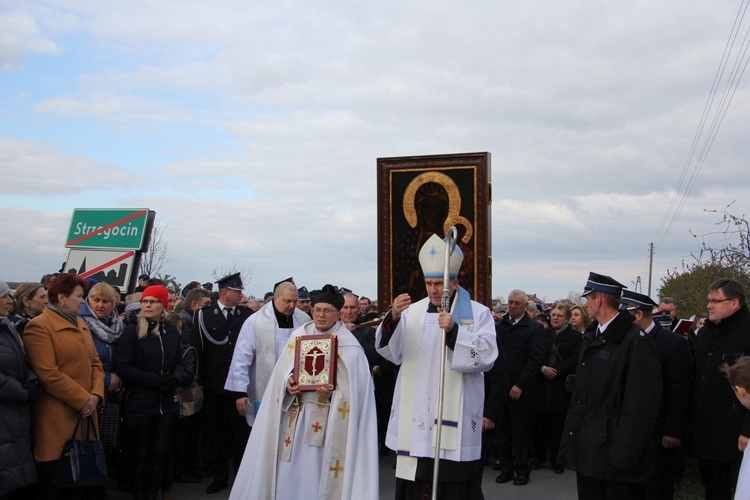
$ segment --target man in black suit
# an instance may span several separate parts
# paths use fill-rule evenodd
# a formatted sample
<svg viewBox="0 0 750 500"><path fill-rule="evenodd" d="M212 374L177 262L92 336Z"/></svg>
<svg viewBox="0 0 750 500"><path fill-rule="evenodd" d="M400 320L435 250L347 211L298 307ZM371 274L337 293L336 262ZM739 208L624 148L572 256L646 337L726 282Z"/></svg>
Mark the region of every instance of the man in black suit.
<svg viewBox="0 0 750 500"><path fill-rule="evenodd" d="M691 409L693 454L698 460L699 469L705 489L705 497L718 500L731 499L737 479L742 458L750 436L750 413L736 399L724 373L719 368L725 363L731 365L742 356L750 355L750 312L745 291L740 283L733 279L720 279L709 286L707 300L709 318L695 340L695 369Z"/></svg>
<svg viewBox="0 0 750 500"><path fill-rule="evenodd" d="M636 317L634 323L646 332L654 341L661 365L662 385L661 405L655 428L654 468L651 477L646 484L646 500L672 500L674 491L675 469L675 450L683 440L686 431L687 419L690 408L692 373L692 360L686 339L664 328L653 320L653 310L659 306L649 296L623 289L621 304Z"/></svg>
<svg viewBox="0 0 750 500"><path fill-rule="evenodd" d="M568 376L575 373L582 341L581 333L574 329L568 322L571 316L571 309L566 303L556 302L550 309L550 319L551 327L545 330L545 347L544 364L539 373L532 379L532 431L533 438L532 469L548 459L555 472L559 474L564 472L563 462L557 460L562 432L571 395L566 386Z"/></svg>
<svg viewBox="0 0 750 500"><path fill-rule="evenodd" d="M243 324L252 313L249 308L237 307L242 298L243 283L239 272L218 280L219 298L217 302L203 307L196 313L190 342L198 351L200 371L200 377L204 392L204 408L206 421L205 454L211 468L213 481L206 492L212 494L227 488L229 472L228 458L233 457L235 471L238 470L249 434L249 429L244 418L237 413L234 395L224 388L238 335Z"/></svg>
<svg viewBox="0 0 750 500"><path fill-rule="evenodd" d="M502 344L506 362L509 382L511 387L496 427L497 439L497 452L500 462L501 474L496 478L496 482L503 483L513 480L513 485L524 485L528 483L531 469L528 461L529 443L529 431L531 412L531 380L541 370L545 348L544 343L544 330L542 325L529 317L526 311L528 300L527 294L521 290L514 290L509 293L508 304L508 313L496 327L498 344Z"/></svg>

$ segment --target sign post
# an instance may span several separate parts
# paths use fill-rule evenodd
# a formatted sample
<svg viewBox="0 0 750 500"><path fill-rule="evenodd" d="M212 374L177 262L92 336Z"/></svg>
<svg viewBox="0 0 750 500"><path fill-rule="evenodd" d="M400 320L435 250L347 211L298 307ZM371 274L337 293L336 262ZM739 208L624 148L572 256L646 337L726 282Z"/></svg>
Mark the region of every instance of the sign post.
<svg viewBox="0 0 750 500"><path fill-rule="evenodd" d="M148 247L156 213L148 209L74 209L65 245L70 251L65 267L66 272L75 273L84 278L91 277L100 282L105 282L126 292L133 288L141 255Z"/></svg>
<svg viewBox="0 0 750 500"><path fill-rule="evenodd" d="M146 209L75 209L72 218L65 246L71 248L134 250L144 251L147 246L155 213Z"/></svg>

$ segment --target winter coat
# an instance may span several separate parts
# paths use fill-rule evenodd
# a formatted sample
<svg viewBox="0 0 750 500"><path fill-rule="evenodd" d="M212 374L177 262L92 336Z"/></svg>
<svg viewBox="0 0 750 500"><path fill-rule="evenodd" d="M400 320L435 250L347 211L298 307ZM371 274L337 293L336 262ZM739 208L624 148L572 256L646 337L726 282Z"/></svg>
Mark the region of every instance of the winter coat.
<svg viewBox="0 0 750 500"><path fill-rule="evenodd" d="M27 403L29 393L23 384L36 377L28 366L20 341L20 337L5 324L0 324L0 497L34 482L37 478L31 447L30 412L31 405Z"/></svg>
<svg viewBox="0 0 750 500"><path fill-rule="evenodd" d="M8 319L14 324L16 330L22 339L25 327L28 323L33 317L28 314L17 312L10 315Z"/></svg>
<svg viewBox="0 0 750 500"><path fill-rule="evenodd" d="M193 330L191 336L191 344L196 348L198 355L200 372L199 376L205 395L229 395L233 393L224 389L229 371L236 343L242 326L249 316L253 314L252 310L242 307L235 307L233 317L228 321L218 303L214 303L197 310L194 319Z"/></svg>
<svg viewBox="0 0 750 500"><path fill-rule="evenodd" d="M118 333L122 332L124 328L124 322L120 319L115 310L113 310L108 320L103 321L97 318L89 306L88 301L83 304L78 316L85 320L91 332L93 341L103 369L105 373L104 385L106 390L111 384L112 380L112 374L116 373L115 368L115 363L118 346L118 340L115 333L112 334L112 339L102 340L96 333L95 329L98 325L103 324L107 327ZM106 396L105 403L119 402L118 392L107 391Z"/></svg>
<svg viewBox="0 0 750 500"><path fill-rule="evenodd" d="M39 377L43 389L35 403L36 424L35 457L38 462L59 460L65 442L70 438L79 419L80 411L93 394L104 400L104 373L89 330L84 320L76 318L76 327L53 310L46 308L42 313L31 320L26 326L23 339L27 356L33 370ZM97 417L95 412L92 418L97 426Z"/></svg>
<svg viewBox="0 0 750 500"><path fill-rule="evenodd" d="M690 405L692 382L692 360L687 339L656 324L648 334L654 341L660 360L662 375L662 396L660 412L657 421L656 430L659 443L662 436L668 436L684 439L687 427L687 422L690 410Z"/></svg>
<svg viewBox="0 0 750 500"><path fill-rule="evenodd" d="M571 395L566 388L565 383L568 375L575 373L582 341L582 334L567 324L564 329L558 333L551 329L546 329L544 333L545 343L544 365L558 370L555 379L549 380L540 372L535 375L532 382L533 404L533 409L537 411L562 415L567 413Z"/></svg>
<svg viewBox="0 0 750 500"><path fill-rule="evenodd" d="M179 404L176 393L175 387L183 385L188 378L183 367L182 354L182 345L179 333L174 325L161 321L159 334L150 332L142 339L137 338L137 325L128 325L119 341L116 371L123 380L126 386L123 408L123 416L126 427L134 425L143 417L170 413L177 414L179 410ZM174 380L171 385L167 384L170 378Z"/></svg>
<svg viewBox="0 0 750 500"><path fill-rule="evenodd" d="M632 317L626 312L620 312L608 326L604 333L596 338L596 321L585 331L576 372L576 382L562 435L559 456L567 467L576 470L580 475L596 479L635 483L645 483L651 474L653 462L653 432L660 406L661 390L661 376L660 365L654 342L638 327L632 323Z"/></svg>
<svg viewBox="0 0 750 500"><path fill-rule="evenodd" d="M694 378L691 416L692 422L693 451L694 456L700 459L724 462L741 463L743 453L738 450L738 439L741 434L750 438L750 414L737 399L725 375L719 370L723 363L731 364L742 356L750 355L750 312L747 305L743 305L737 312L715 324L708 320L695 339Z"/></svg>
<svg viewBox="0 0 750 500"><path fill-rule="evenodd" d="M511 324L509 314L496 326L496 331L498 343L502 343L510 386L518 386L522 391L521 398L525 399L531 397L531 382L534 376L539 373L543 364L544 348L544 327L525 313L517 323Z"/></svg>
<svg viewBox="0 0 750 500"><path fill-rule="evenodd" d="M483 416L488 419L497 424L500 420L503 408L506 402L511 386L509 382L505 358L504 349L499 338L497 339L498 355L492 367L487 371L484 376L485 396Z"/></svg>

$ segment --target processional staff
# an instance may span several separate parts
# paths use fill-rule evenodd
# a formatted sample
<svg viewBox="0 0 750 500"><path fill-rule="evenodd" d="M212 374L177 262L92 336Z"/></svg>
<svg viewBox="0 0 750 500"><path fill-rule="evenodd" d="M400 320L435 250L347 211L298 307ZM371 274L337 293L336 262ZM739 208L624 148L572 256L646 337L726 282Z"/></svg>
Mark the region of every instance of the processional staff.
<svg viewBox="0 0 750 500"><path fill-rule="evenodd" d="M440 451L442 428L443 405L445 374L446 344L447 331L442 328L440 356L440 360L439 383L438 388L435 439L435 449L433 475L432 490L432 499L437 500L437 490L439 471ZM445 253L443 284L443 292L441 302L441 307L443 311L450 313L450 298L451 294L450 277L450 259L455 249L457 242L457 230L455 226L451 226L447 233L445 241Z"/></svg>

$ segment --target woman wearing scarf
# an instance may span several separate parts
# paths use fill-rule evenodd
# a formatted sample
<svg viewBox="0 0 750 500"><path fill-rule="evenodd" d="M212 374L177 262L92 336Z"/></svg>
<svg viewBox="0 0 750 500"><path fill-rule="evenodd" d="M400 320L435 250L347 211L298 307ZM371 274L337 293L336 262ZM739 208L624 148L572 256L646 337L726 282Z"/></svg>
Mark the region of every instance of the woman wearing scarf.
<svg viewBox="0 0 750 500"><path fill-rule="evenodd" d="M120 416L120 390L123 384L120 378L115 372L115 361L119 339L124 329L124 323L118 315L115 306L119 300L119 295L116 290L106 283L93 283L78 316L87 323L105 374L104 382L105 392L105 405L99 409L99 435L105 447L108 469L112 470L115 463L120 470L122 462L117 460L120 456L119 426ZM99 488L99 498L106 496L104 486Z"/></svg>
<svg viewBox="0 0 750 500"><path fill-rule="evenodd" d="M117 347L117 343L124 329L124 323L119 317L114 305L119 301L119 295L109 284L101 282L92 286L86 300L81 308L79 315L87 323L105 374L104 383L106 390L105 403L118 402L117 391L123 386L120 377L114 372Z"/></svg>
<svg viewBox="0 0 750 500"><path fill-rule="evenodd" d="M48 285L50 304L26 325L23 340L29 362L40 380L43 390L37 397L35 410L36 418L36 438L34 451L39 479L37 498L51 500L61 497L62 489L52 485L52 478L64 445L71 436L80 416L89 417L93 425L97 425L96 409L104 400L104 373L88 327L85 322L77 316L84 302L83 295L88 286L87 282L74 274L64 273L54 278Z"/></svg>
<svg viewBox="0 0 750 500"><path fill-rule="evenodd" d="M117 372L122 378L126 387L126 395L123 409L124 421L135 447L135 465L133 473L133 499L153 499L157 496L165 468L165 460L179 408L175 388L190 382L182 366L182 346L177 328L164 319L168 303L168 291L162 284L146 287L141 296L141 310L137 323L126 327L120 339L117 361ZM171 490L171 478L167 478L164 488L165 494Z"/></svg>
<svg viewBox="0 0 750 500"><path fill-rule="evenodd" d="M19 285L14 295L16 308L15 313L11 315L10 320L13 322L18 333L22 336L26 325L32 318L37 316L42 313L45 308L49 303L47 291L41 283L32 283L30 282Z"/></svg>

